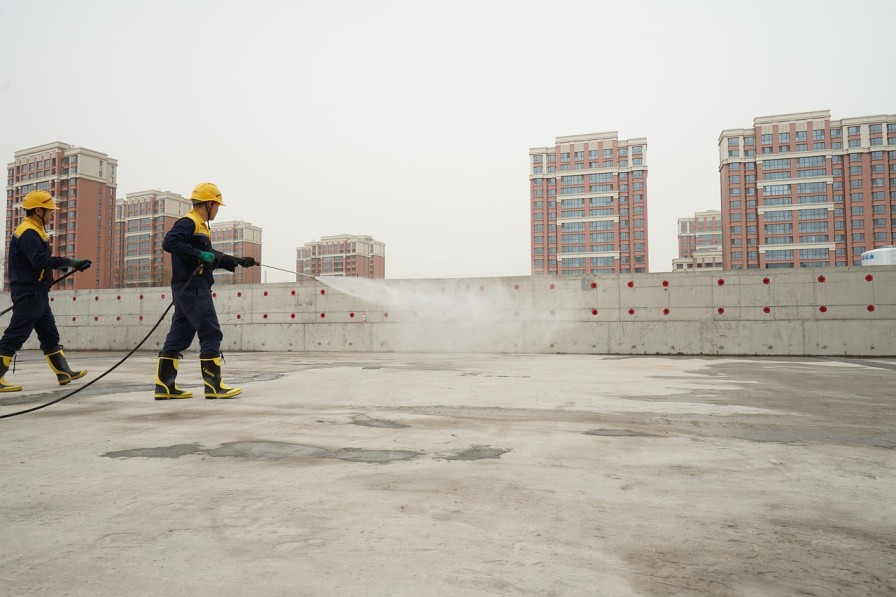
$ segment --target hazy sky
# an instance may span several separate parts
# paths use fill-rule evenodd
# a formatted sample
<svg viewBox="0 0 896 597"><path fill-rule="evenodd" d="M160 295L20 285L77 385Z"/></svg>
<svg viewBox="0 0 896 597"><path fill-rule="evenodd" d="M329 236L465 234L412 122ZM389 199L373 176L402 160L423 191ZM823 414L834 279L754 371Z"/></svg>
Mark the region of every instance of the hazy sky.
<svg viewBox="0 0 896 597"><path fill-rule="evenodd" d="M621 139L647 137L650 271L670 271L676 248L676 220L700 210L720 208L717 140L722 129L748 127L756 116L829 109L833 119L896 112L896 80L892 34L896 5L892 0L813 1L619 1L359 0L234 2L227 0L46 1L0 3L0 160L10 163L16 150L56 141L106 152L119 162L117 196L153 188L188 195L196 183L209 179L220 186L227 204L218 220L243 219L263 228L263 263L293 270L296 246L336 233L367 234L386 243L388 278L478 277L530 274L528 148L554 145L555 137L617 130ZM286 281L292 276L267 269L266 281Z"/></svg>

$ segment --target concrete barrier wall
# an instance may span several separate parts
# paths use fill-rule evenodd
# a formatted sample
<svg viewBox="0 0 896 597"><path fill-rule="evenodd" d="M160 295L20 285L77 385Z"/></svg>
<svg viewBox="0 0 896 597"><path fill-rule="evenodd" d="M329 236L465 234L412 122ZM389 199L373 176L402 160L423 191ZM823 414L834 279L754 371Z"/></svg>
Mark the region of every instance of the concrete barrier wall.
<svg viewBox="0 0 896 597"><path fill-rule="evenodd" d="M223 351L483 352L628 354L896 356L896 266L856 268L670 273L584 277L520 277L371 281L352 279L273 284L216 286L216 307L224 334ZM52 304L64 345L70 350L131 350L151 331L173 297L170 288L52 291ZM141 349L159 351L170 324L173 309ZM38 348L34 335L24 348ZM9 293L3 295L4 307L9 305Z"/></svg>

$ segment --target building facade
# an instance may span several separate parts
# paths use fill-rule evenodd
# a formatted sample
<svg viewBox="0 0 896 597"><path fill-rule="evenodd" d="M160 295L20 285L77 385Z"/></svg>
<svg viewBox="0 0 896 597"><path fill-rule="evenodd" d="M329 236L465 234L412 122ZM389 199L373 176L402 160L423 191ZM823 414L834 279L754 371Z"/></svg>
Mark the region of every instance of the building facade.
<svg viewBox="0 0 896 597"><path fill-rule="evenodd" d="M673 271L692 270L721 270L723 266L722 242L722 219L720 210L709 210L695 213L693 217L678 219L678 257L672 261Z"/></svg>
<svg viewBox="0 0 896 597"><path fill-rule="evenodd" d="M896 115L868 116L831 120L829 110L754 118L752 128L723 130L719 138L719 166L722 204L723 260L725 269L762 269L860 265L862 251L896 244Z"/></svg>
<svg viewBox="0 0 896 597"><path fill-rule="evenodd" d="M217 250L238 257L252 257L260 264L262 260L262 229L244 221L227 221L210 223L212 245ZM261 266L247 268L237 267L233 273L223 269L214 270L216 283L225 284L254 284L261 283Z"/></svg>
<svg viewBox="0 0 896 597"><path fill-rule="evenodd" d="M129 194L116 202L116 246L113 282L115 287L137 287L166 286L170 284L172 269L170 257L162 248L164 236L177 220L191 209L191 201L175 193L156 190L148 190Z"/></svg>
<svg viewBox="0 0 896 597"><path fill-rule="evenodd" d="M343 234L339 235L321 237L320 241L309 242L302 247L297 248L296 263L297 281L303 280L310 276L332 275L381 279L385 278L385 244L368 236Z"/></svg>
<svg viewBox="0 0 896 597"><path fill-rule="evenodd" d="M45 190L53 196L58 208L52 222L47 226L53 255L92 260L92 268L68 277L55 287L62 289L114 288L113 275L115 259L115 209L117 182L117 161L104 153L59 142L54 142L14 152L14 161L7 164L6 227L6 251L13 231L24 220L23 199L31 190Z"/></svg>
<svg viewBox="0 0 896 597"><path fill-rule="evenodd" d="M647 143L645 138L619 140L617 131L597 134L557 137L553 147L530 148L529 152L530 166L529 178L531 225L531 271L533 275L568 275L613 274L623 272L648 272Z"/></svg>

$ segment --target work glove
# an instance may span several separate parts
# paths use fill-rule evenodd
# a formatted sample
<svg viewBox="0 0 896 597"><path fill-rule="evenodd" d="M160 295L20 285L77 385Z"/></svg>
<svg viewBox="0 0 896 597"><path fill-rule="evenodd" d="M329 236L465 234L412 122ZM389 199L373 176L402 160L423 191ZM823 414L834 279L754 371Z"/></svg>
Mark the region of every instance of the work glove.
<svg viewBox="0 0 896 597"><path fill-rule="evenodd" d="M237 258L237 263L241 266L245 268L260 265L253 257L243 257L241 258Z"/></svg>
<svg viewBox="0 0 896 597"><path fill-rule="evenodd" d="M214 261L214 253L206 251L201 251L199 256L201 261L208 265L212 265Z"/></svg>
<svg viewBox="0 0 896 597"><path fill-rule="evenodd" d="M73 266L77 271L82 272L89 268L92 264L92 261L90 260L73 259Z"/></svg>

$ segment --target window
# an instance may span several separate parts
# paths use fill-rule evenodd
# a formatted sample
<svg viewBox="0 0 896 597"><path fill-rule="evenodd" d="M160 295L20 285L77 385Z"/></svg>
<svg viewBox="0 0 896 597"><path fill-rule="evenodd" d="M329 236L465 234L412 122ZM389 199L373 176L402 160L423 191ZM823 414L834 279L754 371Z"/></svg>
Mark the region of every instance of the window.
<svg viewBox="0 0 896 597"><path fill-rule="evenodd" d="M793 260L793 250L770 250L766 252L766 260Z"/></svg>
<svg viewBox="0 0 896 597"><path fill-rule="evenodd" d="M789 132L785 132L783 133L779 133L778 136L778 143L789 143L790 139L790 134Z"/></svg>

